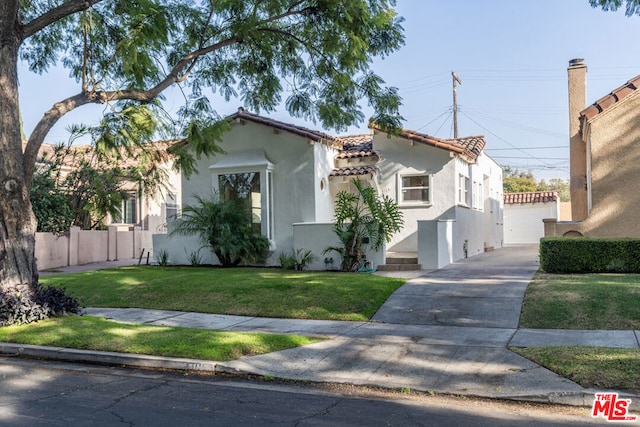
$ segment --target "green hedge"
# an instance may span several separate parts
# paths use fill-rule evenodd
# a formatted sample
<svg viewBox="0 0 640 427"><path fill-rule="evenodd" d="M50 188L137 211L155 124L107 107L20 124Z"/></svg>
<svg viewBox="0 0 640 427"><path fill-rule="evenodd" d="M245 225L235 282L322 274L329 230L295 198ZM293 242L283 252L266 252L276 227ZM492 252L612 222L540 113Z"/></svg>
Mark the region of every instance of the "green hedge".
<svg viewBox="0 0 640 427"><path fill-rule="evenodd" d="M572 237L541 238L540 249L540 265L543 270L550 273L602 273L606 272L629 273L640 273L640 238L594 238Z"/></svg>

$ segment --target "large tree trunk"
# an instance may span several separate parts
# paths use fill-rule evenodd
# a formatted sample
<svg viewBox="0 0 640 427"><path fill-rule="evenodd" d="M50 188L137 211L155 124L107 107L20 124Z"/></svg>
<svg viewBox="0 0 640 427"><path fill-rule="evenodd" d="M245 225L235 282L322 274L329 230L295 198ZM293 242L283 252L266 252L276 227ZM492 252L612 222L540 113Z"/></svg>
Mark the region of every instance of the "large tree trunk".
<svg viewBox="0 0 640 427"><path fill-rule="evenodd" d="M35 239L36 223L29 197L32 178L32 168L25 164L22 148L18 98L18 78L17 71L19 40L15 25L7 25L7 21L16 22L16 1L4 1L0 9L0 63L0 286L4 288L18 284L37 284L38 274L35 257Z"/></svg>

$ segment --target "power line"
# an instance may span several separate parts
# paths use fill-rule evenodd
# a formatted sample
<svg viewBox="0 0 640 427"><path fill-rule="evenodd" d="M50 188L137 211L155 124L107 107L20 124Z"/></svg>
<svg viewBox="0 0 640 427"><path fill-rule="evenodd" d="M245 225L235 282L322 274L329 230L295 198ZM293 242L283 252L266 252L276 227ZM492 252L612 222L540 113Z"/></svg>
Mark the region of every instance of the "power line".
<svg viewBox="0 0 640 427"><path fill-rule="evenodd" d="M551 167L552 165L541 159L531 155L525 151L519 148L502 138L497 135L482 125L472 118L471 118L464 110L460 112L465 115L469 119L484 130L505 143L510 146L526 155L530 156L530 158L538 161L547 166Z"/></svg>
<svg viewBox="0 0 640 427"><path fill-rule="evenodd" d="M564 146L557 146L535 147L519 147L519 149L523 150L527 150L548 149L567 149L570 147L562 145ZM487 148L484 150L497 151L511 151L515 149L513 148Z"/></svg>
<svg viewBox="0 0 640 427"><path fill-rule="evenodd" d="M492 158L497 159L529 159L532 157L526 156L528 157L512 156L492 156ZM536 159L553 160L568 160L564 157L540 157Z"/></svg>

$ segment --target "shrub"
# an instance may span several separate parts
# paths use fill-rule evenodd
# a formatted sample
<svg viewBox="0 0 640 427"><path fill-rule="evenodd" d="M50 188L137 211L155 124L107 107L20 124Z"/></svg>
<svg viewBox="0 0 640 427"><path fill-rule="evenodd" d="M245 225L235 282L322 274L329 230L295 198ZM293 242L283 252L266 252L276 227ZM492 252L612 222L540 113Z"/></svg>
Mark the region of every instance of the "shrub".
<svg viewBox="0 0 640 427"><path fill-rule="evenodd" d="M323 255L333 251L339 254L342 259L341 267L343 271L357 271L361 266L361 262L364 257L363 245L366 240L370 241L371 248L375 251L380 250L385 242L389 242L393 234L401 230L404 224L403 215L396 202L386 195L379 195L375 189L367 186L359 180L354 180L355 193L344 191L339 192L336 198L334 231L343 246L325 248Z"/></svg>
<svg viewBox="0 0 640 427"><path fill-rule="evenodd" d="M26 285L18 285L0 291L0 326L5 326L15 324L23 324L35 322L52 316L68 314L69 313L79 314L81 310L78 301L67 293L64 289L53 287L42 287L40 284L33 287Z"/></svg>
<svg viewBox="0 0 640 427"><path fill-rule="evenodd" d="M640 273L640 239L632 238L583 238L567 237L557 238L541 238L540 251L540 267L548 273L603 273L607 272L624 273Z"/></svg>
<svg viewBox="0 0 640 427"><path fill-rule="evenodd" d="M291 254L285 253L279 253L279 260L282 268L284 269L300 271L304 270L308 265L314 261L315 257L311 250L298 249L294 249Z"/></svg>
<svg viewBox="0 0 640 427"><path fill-rule="evenodd" d="M200 253L200 249L196 250L198 251L192 251L187 254L187 257L189 262L192 267L196 267L201 266L203 262L203 258L201 254ZM186 250L185 248L185 252L186 254Z"/></svg>
<svg viewBox="0 0 640 427"><path fill-rule="evenodd" d="M199 196L195 196L197 204L184 206L182 212L182 216L173 223L175 227L172 233L184 235L196 235L217 257L222 267L236 266L242 263L264 263L269 249L269 240L252 226L250 211L237 201L229 200L222 200L215 194L209 199L205 199Z"/></svg>
<svg viewBox="0 0 640 427"><path fill-rule="evenodd" d="M159 266L164 267L168 266L169 255L168 251L165 249L163 249L158 251L158 252L155 256L157 262Z"/></svg>

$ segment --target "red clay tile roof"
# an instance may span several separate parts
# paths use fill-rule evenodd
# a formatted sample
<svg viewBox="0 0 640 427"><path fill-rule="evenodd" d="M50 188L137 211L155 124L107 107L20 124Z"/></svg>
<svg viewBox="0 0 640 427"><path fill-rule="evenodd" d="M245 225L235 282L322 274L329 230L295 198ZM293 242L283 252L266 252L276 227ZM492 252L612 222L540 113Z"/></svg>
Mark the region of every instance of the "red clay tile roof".
<svg viewBox="0 0 640 427"><path fill-rule="evenodd" d="M475 136L452 139L443 139L435 137L412 130L402 129L399 134L400 137L416 142L432 146L450 151L460 155L473 164L484 148L486 143L483 136ZM377 131L382 130L374 124L372 128Z"/></svg>
<svg viewBox="0 0 640 427"><path fill-rule="evenodd" d="M326 133L313 130L299 126L285 123L272 119L253 114L247 111L243 108L239 108L237 112L227 117L230 119L237 120L246 120L272 127L276 129L282 130L307 138L313 141L337 145L342 146L343 142L341 139Z"/></svg>
<svg viewBox="0 0 640 427"><path fill-rule="evenodd" d="M504 204L517 204L532 203L530 204L541 203L556 202L558 199L558 193L554 191L542 191L538 192L531 192L509 193L505 193L503 196Z"/></svg>
<svg viewBox="0 0 640 427"><path fill-rule="evenodd" d="M375 156L379 157L379 153L373 150L373 140L371 134L364 134L362 135L358 135L342 136L338 138L343 141L342 150L336 157L336 159L362 158Z"/></svg>
<svg viewBox="0 0 640 427"><path fill-rule="evenodd" d="M335 169L330 173L329 177L342 176L359 176L369 174L374 175L378 173L377 168L370 166L363 166L361 167L349 167L345 168Z"/></svg>
<svg viewBox="0 0 640 427"><path fill-rule="evenodd" d="M640 75L630 80L625 84L612 91L612 92L596 101L595 103L583 110L580 114L581 118L585 118L589 120L609 107L615 104L640 88Z"/></svg>

